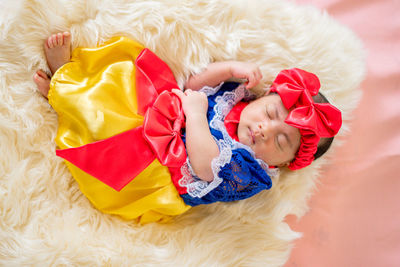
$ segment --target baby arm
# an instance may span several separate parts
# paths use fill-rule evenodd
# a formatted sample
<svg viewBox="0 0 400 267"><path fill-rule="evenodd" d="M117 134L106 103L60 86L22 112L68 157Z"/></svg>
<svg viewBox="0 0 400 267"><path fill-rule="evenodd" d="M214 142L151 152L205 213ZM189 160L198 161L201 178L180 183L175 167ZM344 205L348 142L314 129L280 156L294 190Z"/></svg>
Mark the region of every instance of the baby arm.
<svg viewBox="0 0 400 267"><path fill-rule="evenodd" d="M199 178L205 181L212 181L214 177L211 167L211 161L220 154L218 147L210 131L207 119L207 115L208 101L206 96L204 93L193 91L189 89L184 92L177 89L171 90L181 99L182 105L186 118L186 148L191 165L194 171Z"/></svg>
<svg viewBox="0 0 400 267"><path fill-rule="evenodd" d="M221 62L210 63L205 70L198 74L191 76L188 80L185 85L185 89L199 90L205 86L215 87L222 82L232 78L247 79L247 89L251 88L255 86L259 83L262 78L261 72L259 68L256 64L252 63L243 62L237 61L225 61Z"/></svg>

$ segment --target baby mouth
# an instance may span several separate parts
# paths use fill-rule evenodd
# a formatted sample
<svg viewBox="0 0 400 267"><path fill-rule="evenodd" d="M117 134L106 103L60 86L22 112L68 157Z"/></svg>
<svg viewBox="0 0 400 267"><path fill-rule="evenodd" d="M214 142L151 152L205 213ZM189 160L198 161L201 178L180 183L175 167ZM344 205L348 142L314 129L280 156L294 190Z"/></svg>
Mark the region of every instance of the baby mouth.
<svg viewBox="0 0 400 267"><path fill-rule="evenodd" d="M251 138L251 142L254 146L255 142L255 138L254 133L249 127L249 134Z"/></svg>

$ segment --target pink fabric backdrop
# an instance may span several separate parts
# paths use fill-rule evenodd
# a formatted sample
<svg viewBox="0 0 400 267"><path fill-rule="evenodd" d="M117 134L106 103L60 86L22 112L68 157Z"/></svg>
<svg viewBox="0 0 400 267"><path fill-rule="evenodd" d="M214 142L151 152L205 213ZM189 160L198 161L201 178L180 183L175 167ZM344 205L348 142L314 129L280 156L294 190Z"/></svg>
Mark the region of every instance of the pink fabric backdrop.
<svg viewBox="0 0 400 267"><path fill-rule="evenodd" d="M286 219L293 229L304 233L303 237L296 242L290 258L285 267L375 267L379 266L390 267L400 267L400 102L400 0L295 0L299 4L311 4L325 10L341 23L352 29L363 41L368 52L366 80L360 85L364 93L361 103L355 113L355 118L351 133L346 139L344 145L335 152L335 159L330 166L325 169L320 178L320 185L309 203L312 210L298 221L293 216Z"/></svg>

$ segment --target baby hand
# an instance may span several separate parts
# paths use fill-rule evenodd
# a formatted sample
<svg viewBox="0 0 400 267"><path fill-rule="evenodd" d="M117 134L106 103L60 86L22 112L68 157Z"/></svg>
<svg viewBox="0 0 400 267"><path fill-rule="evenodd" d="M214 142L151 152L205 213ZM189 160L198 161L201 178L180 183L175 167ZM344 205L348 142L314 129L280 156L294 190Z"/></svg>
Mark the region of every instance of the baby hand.
<svg viewBox="0 0 400 267"><path fill-rule="evenodd" d="M262 74L257 64L251 63L234 61L236 62L231 62L230 69L232 77L238 78L241 79L247 79L246 86L247 90L255 86L259 83L262 78Z"/></svg>
<svg viewBox="0 0 400 267"><path fill-rule="evenodd" d="M208 107L208 101L207 97L205 93L196 91L192 91L191 89L186 89L183 93L181 90L177 89L172 89L172 92L176 94L180 99L182 103L182 107L184 111L186 117L192 116L195 115L206 115Z"/></svg>

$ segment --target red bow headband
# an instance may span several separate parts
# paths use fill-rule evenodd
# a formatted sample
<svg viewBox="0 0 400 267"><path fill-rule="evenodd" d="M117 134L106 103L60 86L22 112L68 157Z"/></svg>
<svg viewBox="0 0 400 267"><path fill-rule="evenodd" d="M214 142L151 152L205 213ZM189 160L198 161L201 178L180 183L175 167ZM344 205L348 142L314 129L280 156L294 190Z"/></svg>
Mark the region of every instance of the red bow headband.
<svg viewBox="0 0 400 267"><path fill-rule="evenodd" d="M295 68L281 71L276 78L271 86L271 92L277 92L280 96L284 106L290 111L285 121L288 124L299 129L301 136L301 143L294 160L288 165L289 169L294 170L302 168L310 165L314 158L317 148L318 143L321 137L332 137L338 133L342 123L341 112L331 104L327 103L314 103L312 96L317 95L320 88L320 82L317 76L301 69Z"/></svg>

